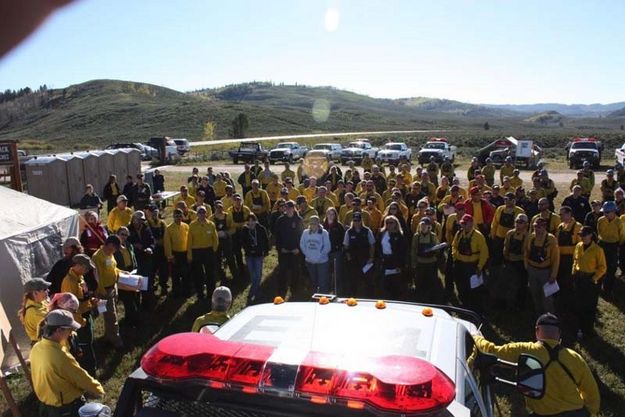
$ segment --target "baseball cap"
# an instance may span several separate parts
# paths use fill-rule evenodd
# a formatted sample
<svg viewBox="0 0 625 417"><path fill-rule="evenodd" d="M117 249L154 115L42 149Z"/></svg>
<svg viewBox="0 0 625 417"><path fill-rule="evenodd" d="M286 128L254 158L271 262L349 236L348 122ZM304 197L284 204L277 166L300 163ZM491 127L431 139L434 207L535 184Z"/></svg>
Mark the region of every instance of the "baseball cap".
<svg viewBox="0 0 625 417"><path fill-rule="evenodd" d="M555 326L559 328L560 326L560 322L559 318L555 315L551 313L545 313L538 318L536 322L537 327L542 325L547 326Z"/></svg>
<svg viewBox="0 0 625 417"><path fill-rule="evenodd" d="M352 216L352 220L356 220L361 221L362 219L362 213L360 212L354 212Z"/></svg>
<svg viewBox="0 0 625 417"><path fill-rule="evenodd" d="M459 191L460 189L461 188L457 185L452 185L450 189L452 191Z"/></svg>
<svg viewBox="0 0 625 417"><path fill-rule="evenodd" d="M24 283L24 290L25 292L29 292L48 289L51 285L51 283L39 277L35 277Z"/></svg>
<svg viewBox="0 0 625 417"><path fill-rule="evenodd" d="M456 210L464 210L465 208L465 207L464 203L460 202L457 202L454 206Z"/></svg>
<svg viewBox="0 0 625 417"><path fill-rule="evenodd" d="M468 214L464 214L461 219L460 222L461 224L465 224L469 222L473 222L473 218L472 215Z"/></svg>
<svg viewBox="0 0 625 417"><path fill-rule="evenodd" d="M603 204L602 209L604 213L610 212L613 212L617 210L617 207L614 201L607 201Z"/></svg>
<svg viewBox="0 0 625 417"><path fill-rule="evenodd" d="M424 217L420 219L420 224L431 225L432 223L431 219L428 217Z"/></svg>
<svg viewBox="0 0 625 417"><path fill-rule="evenodd" d="M594 235L592 234L594 233L592 227L588 226L583 226L580 230L579 234L582 236Z"/></svg>
<svg viewBox="0 0 625 417"><path fill-rule="evenodd" d="M138 210L133 213L133 218L138 219L144 220L146 219L144 211Z"/></svg>
<svg viewBox="0 0 625 417"><path fill-rule="evenodd" d="M77 322L75 321L71 312L60 309L49 312L45 319L45 324L51 326L57 326L67 328L71 328L77 330L82 326Z"/></svg>
<svg viewBox="0 0 625 417"><path fill-rule="evenodd" d="M480 188L476 186L475 186L470 189L470 193L471 195L476 194L480 192Z"/></svg>
<svg viewBox="0 0 625 417"><path fill-rule="evenodd" d="M515 194L511 192L507 192L504 196L504 198L509 199L514 199L516 198Z"/></svg>
<svg viewBox="0 0 625 417"><path fill-rule="evenodd" d="M286 207L294 207L295 205L295 203L291 200L289 200L285 203Z"/></svg>
<svg viewBox="0 0 625 417"><path fill-rule="evenodd" d="M74 237L68 237L64 242L62 246L65 249L73 247L79 247L82 245L81 244L78 238Z"/></svg>
<svg viewBox="0 0 625 417"><path fill-rule="evenodd" d="M79 302L77 298L74 294L67 292L55 293L51 300L48 308L51 310L58 308L69 311L74 312L78 311L79 306Z"/></svg>
<svg viewBox="0 0 625 417"><path fill-rule="evenodd" d="M299 195L301 196L297 196L296 201L297 204L301 204L302 203L307 202L306 198L307 197Z"/></svg>
<svg viewBox="0 0 625 417"><path fill-rule="evenodd" d="M232 300L232 296L231 292L229 288L224 286L221 286L216 288L213 292L211 300L213 308L224 310L228 309L230 307Z"/></svg>
<svg viewBox="0 0 625 417"><path fill-rule="evenodd" d="M94 269L95 267L94 263L92 261L87 255L83 254L78 254L74 256L73 256L72 260L73 264L78 265L80 265L88 268L89 269Z"/></svg>
<svg viewBox="0 0 625 417"><path fill-rule="evenodd" d="M117 197L116 202L119 203L123 201L128 201L128 198L124 195L122 194Z"/></svg>

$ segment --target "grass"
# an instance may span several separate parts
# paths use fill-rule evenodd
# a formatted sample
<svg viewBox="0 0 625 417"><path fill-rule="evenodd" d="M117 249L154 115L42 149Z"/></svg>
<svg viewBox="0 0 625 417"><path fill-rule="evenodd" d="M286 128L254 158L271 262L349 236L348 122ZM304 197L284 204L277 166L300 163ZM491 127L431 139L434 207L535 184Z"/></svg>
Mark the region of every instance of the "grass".
<svg viewBox="0 0 625 417"><path fill-rule="evenodd" d="M104 402L114 407L127 375L138 367L141 356L150 346L167 335L189 330L195 317L206 312L207 306L199 302L193 297L187 300L160 299L157 308L147 318L146 325L135 331L122 331L126 346L123 350L116 350L100 342L103 331L101 318L96 320L96 350L100 365L99 378L107 392ZM625 402L625 289L623 280L619 279L616 286L616 302L608 303L601 299L599 303L599 313L596 338L576 344L574 348L586 358L599 383L602 397L601 417L616 417L622 415L620 409ZM519 313L502 312L492 316L490 324L483 329L486 336L497 343L522 340L531 340L533 336L533 318L531 310L527 309ZM24 416L36 416L36 399L20 373L9 377L9 384L18 402ZM504 416L526 416L521 398L514 390L497 385L495 391ZM264 280L262 286L265 301L269 301L274 290L277 259L274 250L265 260L263 274ZM234 298L232 314L245 307L248 288L244 285L232 286L229 280L224 284L232 287ZM169 190L186 181L188 173L166 172L166 185ZM558 204L567 195L568 181L555 184L561 190L557 199ZM551 170L566 168L561 160L550 160L549 166ZM304 300L308 297L304 288L292 295L292 300ZM0 408L6 410L2 416L10 416L5 403L1 401ZM464 172L467 165L463 165L458 172ZM120 304L120 317L123 317L123 308Z"/></svg>

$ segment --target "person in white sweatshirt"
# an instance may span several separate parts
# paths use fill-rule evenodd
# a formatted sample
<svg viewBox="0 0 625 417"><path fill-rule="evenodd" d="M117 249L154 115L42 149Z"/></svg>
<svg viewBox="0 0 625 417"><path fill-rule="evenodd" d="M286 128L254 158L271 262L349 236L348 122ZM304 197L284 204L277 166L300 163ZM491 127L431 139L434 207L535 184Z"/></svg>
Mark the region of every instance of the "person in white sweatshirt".
<svg viewBox="0 0 625 417"><path fill-rule="evenodd" d="M310 217L309 227L302 234L300 240L300 247L305 259L306 266L308 270L311 281L313 293L328 293L330 280L329 273L329 253L331 250L331 245L328 232L320 225L320 218L314 215Z"/></svg>

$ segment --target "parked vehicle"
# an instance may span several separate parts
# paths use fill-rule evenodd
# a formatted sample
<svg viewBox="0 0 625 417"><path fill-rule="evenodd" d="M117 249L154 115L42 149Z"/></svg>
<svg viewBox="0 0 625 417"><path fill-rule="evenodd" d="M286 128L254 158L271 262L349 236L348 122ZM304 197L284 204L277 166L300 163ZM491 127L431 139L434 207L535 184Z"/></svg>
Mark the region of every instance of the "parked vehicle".
<svg viewBox="0 0 625 417"><path fill-rule="evenodd" d="M574 169L582 166L585 161L589 162L593 168L599 168L601 160L602 143L598 139L590 137L591 138L579 138L579 137L572 140L565 148L567 151L567 159L569 163L569 167Z"/></svg>
<svg viewBox="0 0 625 417"><path fill-rule="evenodd" d="M480 163L484 164L489 157L496 166L501 166L509 155L517 166L529 169L535 169L542 157L543 153L542 149L531 140L527 139L519 140L513 137L497 140L478 151L477 157Z"/></svg>
<svg viewBox="0 0 625 417"><path fill-rule="evenodd" d="M104 148L107 149L137 149L141 154L141 159L145 161L151 160L153 158L158 158L158 151L150 146L139 143L115 143L109 145Z"/></svg>
<svg viewBox="0 0 625 417"><path fill-rule="evenodd" d="M163 161L169 161L179 159L180 156L178 152L177 146L173 140L169 137L153 137L149 138L146 144L151 147L158 151L159 158ZM165 154L163 158L160 157L161 149L162 144L163 146L163 140L165 144Z"/></svg>
<svg viewBox="0 0 625 417"><path fill-rule="evenodd" d="M268 151L264 149L260 143L256 142L245 142L240 144L238 150L234 151L230 151L229 154L232 159L234 164L236 164L240 161L248 163L254 162L255 160L264 161L268 158Z"/></svg>
<svg viewBox="0 0 625 417"><path fill-rule="evenodd" d="M175 138L173 140L177 147L177 150L180 155L183 156L191 150L190 144L188 140L185 138Z"/></svg>
<svg viewBox="0 0 625 417"><path fill-rule="evenodd" d="M377 154L376 159L377 163L380 164L385 163L396 164L403 159L407 160L411 160L412 150L405 143L401 142L391 142L386 144L381 148Z"/></svg>
<svg viewBox="0 0 625 417"><path fill-rule="evenodd" d="M269 152L269 160L271 163L280 162L289 162L291 163L300 159L304 157L308 151L308 148L299 144L295 142L282 142Z"/></svg>
<svg viewBox="0 0 625 417"><path fill-rule="evenodd" d="M453 162L455 161L456 151L456 146L450 145L446 138L431 138L420 148L418 155L418 163L423 164L430 162L430 158L433 157L437 163L441 163L447 158Z"/></svg>
<svg viewBox="0 0 625 417"><path fill-rule="evenodd" d="M313 146L313 150L320 150L325 151L329 154L329 159L335 161L341 161L341 154L343 149L341 145L337 143L320 143Z"/></svg>
<svg viewBox="0 0 625 417"><path fill-rule="evenodd" d="M620 165L625 165L625 144L623 144L619 149L618 147L615 151L615 154L616 162L622 164Z"/></svg>
<svg viewBox="0 0 625 417"><path fill-rule="evenodd" d="M477 350L471 334L479 323L472 312L449 306L425 306L412 303L338 299L333 296L314 295L318 302L279 302L249 306L221 326L212 323L198 333L181 333L168 336L151 347L141 360L140 365L127 379L119 396L114 417L166 417L244 416L249 417L280 416L286 417L305 416L398 417L402 416L445 417L494 416L495 402L492 388L498 383L515 386L518 392L531 398L541 398L545 391L545 369L536 357L522 354L517 363L506 362Z"/></svg>
<svg viewBox="0 0 625 417"><path fill-rule="evenodd" d="M348 161L352 160L357 163L360 163L364 157L365 154L368 154L371 159L375 159L377 155L378 151L378 147L373 147L368 140L357 140L349 143L343 150L341 154L341 161L344 165Z"/></svg>

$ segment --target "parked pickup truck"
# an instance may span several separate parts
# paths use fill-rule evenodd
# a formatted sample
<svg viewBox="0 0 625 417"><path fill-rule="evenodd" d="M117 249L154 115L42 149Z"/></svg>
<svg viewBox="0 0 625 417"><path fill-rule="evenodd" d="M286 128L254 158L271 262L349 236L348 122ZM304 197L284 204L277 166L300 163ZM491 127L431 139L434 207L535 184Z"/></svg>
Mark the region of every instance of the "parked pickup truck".
<svg viewBox="0 0 625 417"><path fill-rule="evenodd" d="M256 160L262 161L266 160L268 155L268 151L264 149L260 143L256 142L246 142L244 143L240 143L239 147L237 151L230 151L229 154L232 159L234 164L236 164L240 161L250 163Z"/></svg>
<svg viewBox="0 0 625 417"><path fill-rule="evenodd" d="M412 151L405 143L391 142L384 145L380 150L377 155L376 160L378 164L387 163L396 164L405 159L405 160L409 161L411 159Z"/></svg>
<svg viewBox="0 0 625 417"><path fill-rule="evenodd" d="M289 162L291 163L304 157L308 151L308 148L299 144L295 142L282 142L269 152L269 160L271 163L280 162Z"/></svg>
<svg viewBox="0 0 625 417"><path fill-rule="evenodd" d="M595 138L575 138L565 147L568 148L567 155L567 159L569 162L569 167L574 169L582 166L585 161L589 162L593 168L599 168L601 160L602 142Z"/></svg>
<svg viewBox="0 0 625 417"><path fill-rule="evenodd" d="M319 143L314 145L312 150L319 150L323 151L327 153L330 160L336 161L340 161L341 157L342 150L342 146L337 143Z"/></svg>
<svg viewBox="0 0 625 417"><path fill-rule="evenodd" d="M454 163L456 152L456 147L449 144L446 138L432 138L419 150L418 161L421 164L428 163L432 155L437 163L441 163L446 158L447 158Z"/></svg>
<svg viewBox="0 0 625 417"><path fill-rule="evenodd" d="M344 165L348 161L352 160L357 163L360 163L364 157L365 154L368 154L370 158L375 160L378 152L378 148L372 146L368 140L360 140L351 142L344 148L341 154L341 161Z"/></svg>
<svg viewBox="0 0 625 417"><path fill-rule="evenodd" d="M615 151L615 154L616 162L621 164L625 166L625 144L623 144L619 149L618 147Z"/></svg>

